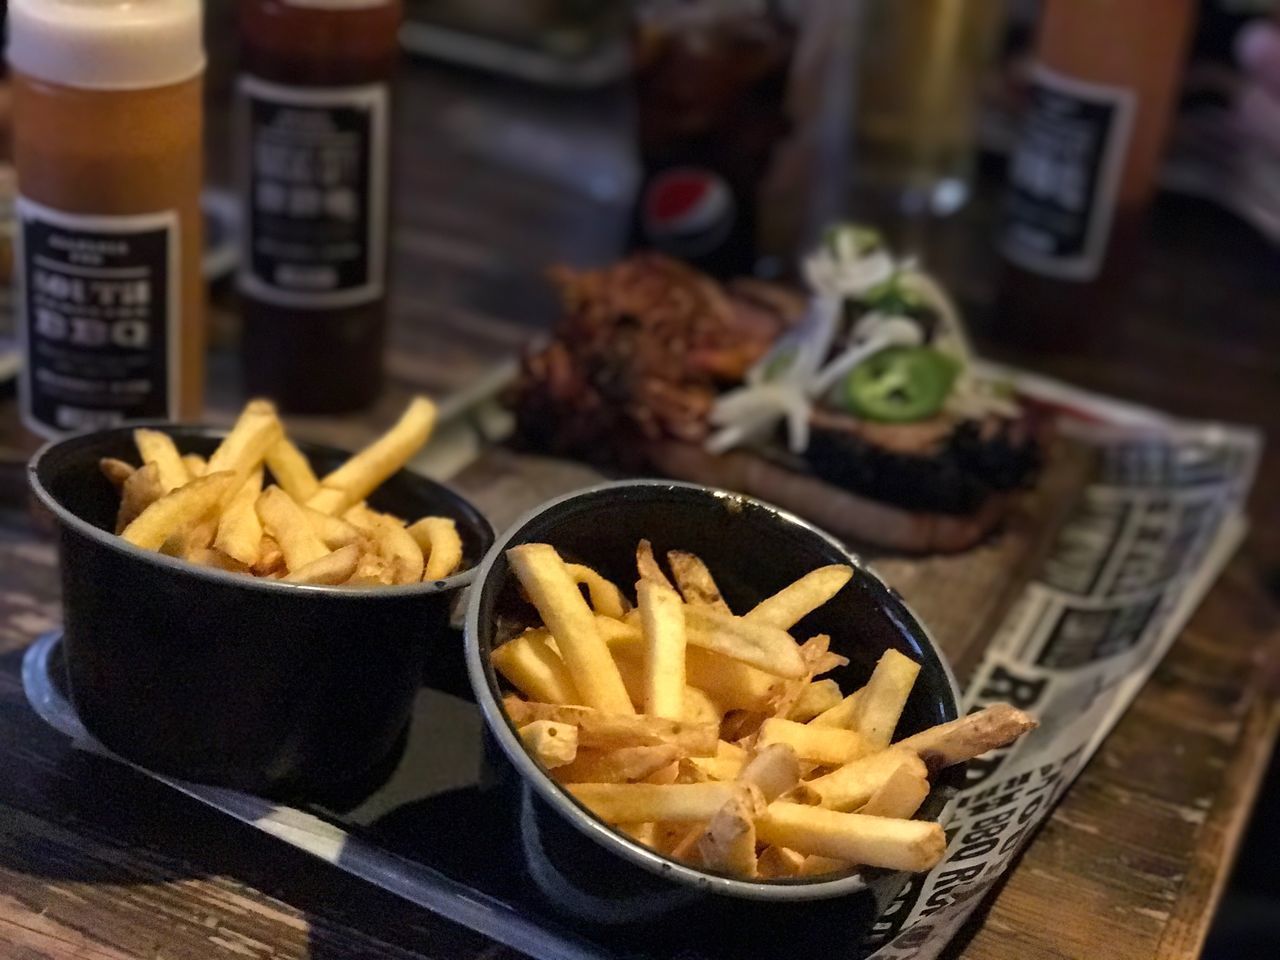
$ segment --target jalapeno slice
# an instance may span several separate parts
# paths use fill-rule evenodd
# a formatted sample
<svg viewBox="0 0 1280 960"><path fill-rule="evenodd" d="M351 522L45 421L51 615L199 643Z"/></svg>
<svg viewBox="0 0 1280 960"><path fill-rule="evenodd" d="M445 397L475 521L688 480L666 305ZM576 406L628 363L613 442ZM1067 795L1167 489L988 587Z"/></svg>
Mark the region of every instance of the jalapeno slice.
<svg viewBox="0 0 1280 960"><path fill-rule="evenodd" d="M862 418L885 422L910 422L929 418L940 411L957 376L956 362L933 348L916 346L889 347L875 354L852 370L838 389L838 399L846 409Z"/></svg>

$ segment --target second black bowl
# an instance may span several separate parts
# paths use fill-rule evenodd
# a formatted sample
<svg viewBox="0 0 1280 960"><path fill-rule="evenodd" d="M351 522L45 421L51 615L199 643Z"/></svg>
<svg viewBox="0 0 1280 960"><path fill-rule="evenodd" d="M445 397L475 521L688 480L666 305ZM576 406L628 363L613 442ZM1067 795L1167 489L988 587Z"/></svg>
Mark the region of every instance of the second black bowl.
<svg viewBox="0 0 1280 960"><path fill-rule="evenodd" d="M46 446L28 466L32 490L57 519L63 590L65 655L71 700L88 730L114 753L159 772L274 797L323 796L360 782L388 761L408 723L414 697L431 658L460 657L460 638L449 629L450 605L473 578L476 566L493 541L493 529L474 507L447 488L405 469L393 476L370 498L371 506L408 518L438 515L454 518L465 547L462 571L442 581L397 587L363 588L301 586L221 572L135 547L112 533L119 498L97 468L101 457L137 461L130 427L72 437ZM184 453L211 454L224 433L210 428L159 424ZM332 448L304 444L300 447L320 472L336 467L349 455Z"/></svg>

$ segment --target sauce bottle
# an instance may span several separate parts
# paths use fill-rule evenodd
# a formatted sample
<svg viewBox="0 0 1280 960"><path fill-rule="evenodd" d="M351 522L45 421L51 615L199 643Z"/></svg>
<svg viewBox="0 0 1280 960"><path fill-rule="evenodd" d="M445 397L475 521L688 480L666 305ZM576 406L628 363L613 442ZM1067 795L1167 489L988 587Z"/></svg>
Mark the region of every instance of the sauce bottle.
<svg viewBox="0 0 1280 960"><path fill-rule="evenodd" d="M7 57L12 73L15 161L18 181L16 274L21 292L16 323L25 351L20 406L25 426L40 436L111 425L134 418L194 419L202 411L205 291L201 272L202 86L204 59L200 0L11 0Z"/></svg>
<svg viewBox="0 0 1280 960"><path fill-rule="evenodd" d="M1168 137L1195 15L1196 0L1048 0L1043 10L1030 101L1011 161L1001 247L1007 265L999 305L998 332L1007 339L1040 346L1090 345L1107 328L1133 259Z"/></svg>
<svg viewBox="0 0 1280 960"><path fill-rule="evenodd" d="M243 351L248 392L273 397L287 412L340 413L367 407L381 391L387 297L390 87L398 56L398 29L403 15L402 0L241 0L240 18L243 64L238 100L242 126L240 167L246 236L238 284L243 298Z"/></svg>

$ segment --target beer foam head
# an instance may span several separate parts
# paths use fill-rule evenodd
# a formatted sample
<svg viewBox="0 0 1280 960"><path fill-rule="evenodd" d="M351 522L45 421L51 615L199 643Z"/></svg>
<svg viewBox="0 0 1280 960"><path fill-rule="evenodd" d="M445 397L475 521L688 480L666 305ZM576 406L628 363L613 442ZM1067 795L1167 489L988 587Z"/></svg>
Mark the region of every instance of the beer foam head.
<svg viewBox="0 0 1280 960"><path fill-rule="evenodd" d="M101 90L140 89L174 84L191 78L204 70L205 58L202 35L202 5L200 0L10 0L8 7L8 61L14 70L33 78L60 85Z"/></svg>

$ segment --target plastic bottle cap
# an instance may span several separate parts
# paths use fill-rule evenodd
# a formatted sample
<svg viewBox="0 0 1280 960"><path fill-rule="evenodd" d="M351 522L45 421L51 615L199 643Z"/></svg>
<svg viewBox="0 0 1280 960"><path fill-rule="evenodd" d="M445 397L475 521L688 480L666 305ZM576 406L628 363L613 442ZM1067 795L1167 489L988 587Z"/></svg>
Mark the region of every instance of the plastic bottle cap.
<svg viewBox="0 0 1280 960"><path fill-rule="evenodd" d="M205 66L201 0L9 0L7 58L13 70L49 83L80 88L107 90L139 89L176 84L199 74Z"/></svg>

